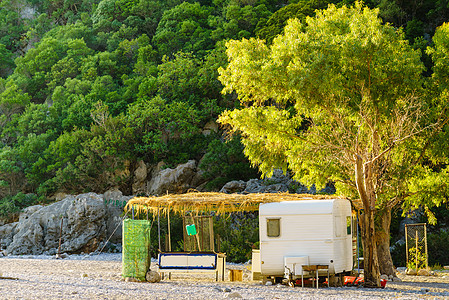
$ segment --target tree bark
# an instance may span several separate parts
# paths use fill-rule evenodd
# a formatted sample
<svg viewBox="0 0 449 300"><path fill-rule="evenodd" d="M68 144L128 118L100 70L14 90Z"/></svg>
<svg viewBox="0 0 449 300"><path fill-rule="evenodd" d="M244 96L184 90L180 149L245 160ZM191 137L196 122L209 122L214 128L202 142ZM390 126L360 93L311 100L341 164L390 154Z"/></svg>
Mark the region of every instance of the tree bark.
<svg viewBox="0 0 449 300"><path fill-rule="evenodd" d="M364 262L364 285L367 287L380 287L380 279L379 266L375 236L375 228L374 215L376 199L373 186L371 165L364 166L361 156L357 155L355 158L355 178L358 192L363 204L363 212L360 216L360 221Z"/></svg>
<svg viewBox="0 0 449 300"><path fill-rule="evenodd" d="M365 208L363 213L360 216L360 221L362 241L363 248L364 266L364 279L366 287L380 287L380 278L378 256L375 238L374 215L373 210L367 209Z"/></svg>
<svg viewBox="0 0 449 300"><path fill-rule="evenodd" d="M390 236L391 214L391 208L384 208L376 213L376 223L378 226L375 232L379 264L380 274L383 274L396 276L390 252Z"/></svg>

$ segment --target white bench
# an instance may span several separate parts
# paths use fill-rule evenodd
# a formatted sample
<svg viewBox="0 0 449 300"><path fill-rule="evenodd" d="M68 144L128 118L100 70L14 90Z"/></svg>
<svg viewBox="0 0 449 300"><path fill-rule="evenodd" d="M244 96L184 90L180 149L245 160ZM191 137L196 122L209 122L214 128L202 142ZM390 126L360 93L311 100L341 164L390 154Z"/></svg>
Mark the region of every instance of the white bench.
<svg viewBox="0 0 449 300"><path fill-rule="evenodd" d="M224 253L207 252L163 252L158 254L158 270L164 278L164 273L168 273L169 280L171 277L171 273L188 273L203 274L211 273L215 274L216 281L220 280L224 281L225 272L226 256Z"/></svg>

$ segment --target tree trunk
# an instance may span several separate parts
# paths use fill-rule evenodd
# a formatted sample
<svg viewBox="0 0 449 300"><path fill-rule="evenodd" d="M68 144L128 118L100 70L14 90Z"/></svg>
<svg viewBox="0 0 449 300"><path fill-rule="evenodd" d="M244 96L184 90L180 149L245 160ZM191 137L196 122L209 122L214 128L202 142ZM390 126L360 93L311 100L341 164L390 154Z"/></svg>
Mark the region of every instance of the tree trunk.
<svg viewBox="0 0 449 300"><path fill-rule="evenodd" d="M376 196L374 192L373 176L370 163L364 165L360 155L355 156L355 178L358 192L363 204L363 212L360 216L360 222L362 239L364 263L364 285L367 287L380 287L380 279L379 266L375 236L375 228L374 215L376 200Z"/></svg>
<svg viewBox="0 0 449 300"><path fill-rule="evenodd" d="M373 210L365 208L363 213L360 216L360 221L362 241L363 248L364 266L364 278L365 286L370 287L380 287L380 278L378 258L377 249L375 239L374 214Z"/></svg>
<svg viewBox="0 0 449 300"><path fill-rule="evenodd" d="M378 226L375 233L379 263L380 270L380 274L383 274L396 276L390 252L390 235L391 213L391 208L384 208L376 213L376 223Z"/></svg>

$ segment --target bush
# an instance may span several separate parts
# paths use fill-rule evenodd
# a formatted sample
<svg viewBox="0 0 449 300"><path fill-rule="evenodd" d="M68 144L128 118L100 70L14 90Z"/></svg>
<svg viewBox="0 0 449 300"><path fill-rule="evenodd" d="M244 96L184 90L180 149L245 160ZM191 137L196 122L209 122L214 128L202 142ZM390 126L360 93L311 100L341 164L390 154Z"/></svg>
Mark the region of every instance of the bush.
<svg viewBox="0 0 449 300"><path fill-rule="evenodd" d="M259 242L259 231L258 212L253 212L251 213L236 213L232 214L228 217L222 216L218 217L214 223L214 230L221 240L221 246L219 250L227 254L227 261L238 263L246 262L251 259L252 248L258 248Z"/></svg>
<svg viewBox="0 0 449 300"><path fill-rule="evenodd" d="M5 197L0 200L0 217L7 217L13 214L19 213L23 208L36 204L39 200L38 196L34 194L25 194L21 192L13 196L9 196Z"/></svg>
<svg viewBox="0 0 449 300"><path fill-rule="evenodd" d="M256 168L251 167L250 163L243 153L243 146L240 141L239 137L236 136L225 142L218 140L213 140L209 145L206 153L200 163L199 168L204 171L204 175L206 179L210 180L206 188L210 190L215 190L219 189L227 182L234 180L242 180L246 181L253 178L258 178L260 174L258 172Z"/></svg>
<svg viewBox="0 0 449 300"><path fill-rule="evenodd" d="M432 233L428 235L428 249L429 265L433 265L437 264L444 265L449 265L449 256L447 253L447 249L449 249L449 232L445 231L441 231L437 233Z"/></svg>

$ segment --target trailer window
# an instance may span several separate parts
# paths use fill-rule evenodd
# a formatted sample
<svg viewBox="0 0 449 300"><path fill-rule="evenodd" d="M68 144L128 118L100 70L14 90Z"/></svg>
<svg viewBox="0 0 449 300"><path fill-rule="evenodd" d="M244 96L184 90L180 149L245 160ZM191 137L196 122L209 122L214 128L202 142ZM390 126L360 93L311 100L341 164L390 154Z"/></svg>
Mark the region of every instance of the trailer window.
<svg viewBox="0 0 449 300"><path fill-rule="evenodd" d="M267 236L270 237L279 237L280 235L280 220L279 218L277 219L267 219Z"/></svg>
<svg viewBox="0 0 449 300"><path fill-rule="evenodd" d="M340 216L335 216L334 220L335 222L335 236L337 237L341 237L344 231L343 222L342 224L343 218Z"/></svg>
<svg viewBox="0 0 449 300"><path fill-rule="evenodd" d="M350 235L351 233L351 227L352 221L350 216L347 216L346 218L347 235Z"/></svg>

